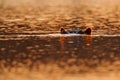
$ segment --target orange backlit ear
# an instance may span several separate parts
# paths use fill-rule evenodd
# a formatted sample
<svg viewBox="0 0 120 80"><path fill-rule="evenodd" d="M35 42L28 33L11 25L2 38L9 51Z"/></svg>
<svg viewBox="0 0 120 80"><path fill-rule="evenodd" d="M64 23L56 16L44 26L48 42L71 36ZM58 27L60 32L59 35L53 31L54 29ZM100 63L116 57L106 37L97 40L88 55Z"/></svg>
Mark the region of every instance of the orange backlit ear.
<svg viewBox="0 0 120 80"><path fill-rule="evenodd" d="M85 31L85 34L89 34L90 36L91 32L91 28L87 28Z"/></svg>

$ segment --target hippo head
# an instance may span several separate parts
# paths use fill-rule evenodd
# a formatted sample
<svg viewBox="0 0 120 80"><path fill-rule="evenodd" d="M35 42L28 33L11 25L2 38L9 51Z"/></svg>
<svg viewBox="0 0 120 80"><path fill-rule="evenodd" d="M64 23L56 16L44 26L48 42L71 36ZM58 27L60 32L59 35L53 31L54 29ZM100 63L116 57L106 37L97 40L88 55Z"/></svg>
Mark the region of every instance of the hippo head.
<svg viewBox="0 0 120 80"><path fill-rule="evenodd" d="M67 30L67 31L63 28L61 28L61 34L86 34L90 35L91 33L91 28L87 28L85 31L79 30Z"/></svg>

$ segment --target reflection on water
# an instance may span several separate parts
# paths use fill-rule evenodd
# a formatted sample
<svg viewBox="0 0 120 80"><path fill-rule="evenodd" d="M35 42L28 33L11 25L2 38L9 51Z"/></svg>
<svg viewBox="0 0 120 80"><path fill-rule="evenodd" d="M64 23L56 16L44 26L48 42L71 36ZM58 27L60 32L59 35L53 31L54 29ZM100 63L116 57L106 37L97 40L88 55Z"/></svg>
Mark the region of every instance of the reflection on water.
<svg viewBox="0 0 120 80"><path fill-rule="evenodd" d="M0 40L0 79L3 80L53 80L73 80L77 79L88 80L98 80L101 78L107 80L105 79L119 80L120 73L119 75L120 67L119 69L120 63L120 37L115 36L117 37L91 36L66 36L62 35L58 37L47 37L49 36L43 37L33 37L23 40L25 39L19 40Z"/></svg>

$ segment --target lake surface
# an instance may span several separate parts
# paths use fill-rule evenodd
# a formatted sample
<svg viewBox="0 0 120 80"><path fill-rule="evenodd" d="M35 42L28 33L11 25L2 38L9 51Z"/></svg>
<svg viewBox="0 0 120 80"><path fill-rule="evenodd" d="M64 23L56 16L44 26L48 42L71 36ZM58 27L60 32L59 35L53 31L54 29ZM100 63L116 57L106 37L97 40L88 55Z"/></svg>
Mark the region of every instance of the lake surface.
<svg viewBox="0 0 120 80"><path fill-rule="evenodd" d="M0 0L0 80L120 80L120 4L119 6L120 0L58 0L4 0ZM63 35L59 34L61 26L64 30L80 29L84 31L87 27L92 29L92 35L78 35L74 34L70 35Z"/></svg>
<svg viewBox="0 0 120 80"><path fill-rule="evenodd" d="M106 80L119 80L120 74L120 36L118 35L114 36L114 35L109 36L89 35L64 35L56 34L58 35L50 34L48 35L34 35L32 36L28 35L18 36L14 37L8 35L0 38L0 79L3 80L54 80L101 80L99 79Z"/></svg>

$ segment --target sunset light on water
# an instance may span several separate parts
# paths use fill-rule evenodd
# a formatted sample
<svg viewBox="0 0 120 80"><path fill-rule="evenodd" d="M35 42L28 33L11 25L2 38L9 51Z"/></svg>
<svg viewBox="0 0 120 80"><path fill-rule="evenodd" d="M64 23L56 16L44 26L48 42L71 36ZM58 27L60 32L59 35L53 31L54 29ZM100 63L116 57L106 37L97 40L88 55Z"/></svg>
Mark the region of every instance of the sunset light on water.
<svg viewBox="0 0 120 80"><path fill-rule="evenodd" d="M119 0L0 0L0 80L119 80L120 76L120 18L120 11ZM80 31L84 32L88 27L92 31L90 35L82 33L83 34L61 34L60 30L62 27L67 32L71 32L69 31L75 32Z"/></svg>

